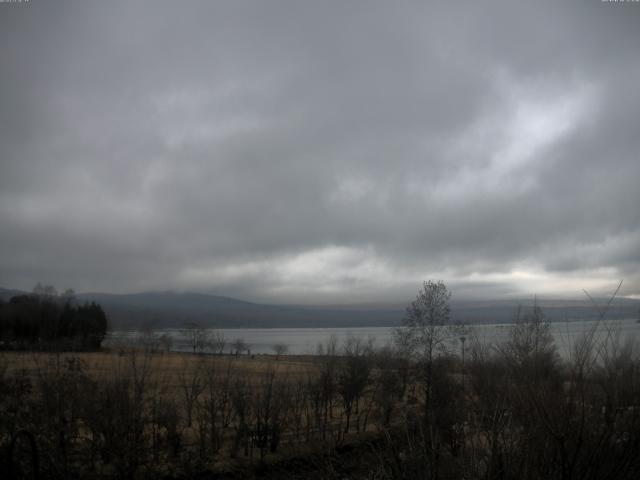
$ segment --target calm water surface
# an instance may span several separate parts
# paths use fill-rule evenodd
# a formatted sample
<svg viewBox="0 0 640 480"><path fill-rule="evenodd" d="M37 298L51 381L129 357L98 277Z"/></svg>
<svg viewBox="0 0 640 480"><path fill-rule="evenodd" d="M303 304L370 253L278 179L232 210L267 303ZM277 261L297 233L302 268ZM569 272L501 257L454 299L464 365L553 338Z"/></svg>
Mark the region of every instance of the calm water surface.
<svg viewBox="0 0 640 480"><path fill-rule="evenodd" d="M214 330L223 334L228 344L239 338L244 340L253 354L273 353L273 346L279 342L287 345L289 354L312 354L316 352L318 344L325 343L333 336L337 338L340 346L350 335L373 341L375 346L382 347L393 342L393 327L367 327L365 328L283 328L261 329L220 329ZM551 330L559 352L562 356L567 357L577 339L590 330L596 328L596 337L601 338L616 338L623 342L629 339L640 339L640 323L635 319L605 321L598 323L592 320L551 323ZM495 344L507 338L512 325L508 324L488 324L486 325L468 325L467 339L473 338L482 343ZM158 329L153 333L170 335L172 342L172 351L190 351L190 345L183 329ZM136 341L140 334L132 331L115 331L110 333L105 341L105 345L114 345ZM460 345L457 339L452 339L452 348ZM231 346L227 346L224 351L229 351Z"/></svg>

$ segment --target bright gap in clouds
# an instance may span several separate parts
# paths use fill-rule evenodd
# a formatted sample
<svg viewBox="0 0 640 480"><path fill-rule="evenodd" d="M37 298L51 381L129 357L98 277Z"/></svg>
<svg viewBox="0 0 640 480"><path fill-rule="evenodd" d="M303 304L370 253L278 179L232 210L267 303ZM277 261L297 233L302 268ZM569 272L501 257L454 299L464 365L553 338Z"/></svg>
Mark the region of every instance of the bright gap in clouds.
<svg viewBox="0 0 640 480"><path fill-rule="evenodd" d="M450 269L436 270L426 264L400 267L376 253L374 248L328 246L295 254L278 255L268 259L239 259L234 262L217 262L209 266L184 269L179 276L181 283L197 290L211 289L220 293L235 292L235 288L259 281L264 293L250 298L254 300L276 303L283 297L300 304L343 304L367 302L391 303L411 297L425 278L447 279L454 296L459 289L463 299L486 299L485 290L498 285L509 285L507 297L516 299L531 298L535 295L551 298L576 298L582 296L582 289L598 292L606 292L611 289L611 269L596 269L585 274L573 274L551 273L533 265L515 265L511 270L499 273L477 272L461 273ZM466 286L473 285L477 290L476 294Z"/></svg>
<svg viewBox="0 0 640 480"><path fill-rule="evenodd" d="M459 164L451 169L451 176L438 184L435 188L433 196L444 202L457 200L475 195L496 194L505 196L520 195L538 187L537 173L541 168L558 160L554 155L553 147L589 121L596 107L597 96L593 87L582 83L569 85L563 90L550 92L536 83L532 85L520 84L514 79L509 79L499 74L494 87L499 93L491 111L476 120L452 142L448 157L453 165ZM422 189L419 183L413 181L408 187L414 191Z"/></svg>

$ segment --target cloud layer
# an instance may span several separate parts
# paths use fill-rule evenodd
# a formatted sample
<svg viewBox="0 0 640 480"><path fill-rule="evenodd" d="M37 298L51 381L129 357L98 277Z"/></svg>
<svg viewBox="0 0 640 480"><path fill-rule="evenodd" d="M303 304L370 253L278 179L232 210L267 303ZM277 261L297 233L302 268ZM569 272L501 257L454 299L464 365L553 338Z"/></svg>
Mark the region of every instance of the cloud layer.
<svg viewBox="0 0 640 480"><path fill-rule="evenodd" d="M432 2L423 5L412 2L35 2L0 6L0 285L29 288L39 280L82 290L131 291L151 289L194 289L263 300L319 303L397 301L412 297L422 279L443 277L461 297L580 293L581 288L612 289L624 277L626 295L640 295L640 137L637 133L640 108L639 5L598 2Z"/></svg>

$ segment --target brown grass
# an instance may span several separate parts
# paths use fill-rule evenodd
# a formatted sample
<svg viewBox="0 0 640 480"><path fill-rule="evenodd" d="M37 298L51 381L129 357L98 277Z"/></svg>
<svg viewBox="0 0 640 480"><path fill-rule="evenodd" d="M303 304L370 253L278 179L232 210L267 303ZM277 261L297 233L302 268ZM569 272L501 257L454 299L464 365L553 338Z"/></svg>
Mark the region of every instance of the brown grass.
<svg viewBox="0 0 640 480"><path fill-rule="evenodd" d="M278 377L290 383L307 379L319 371L320 365L319 358L314 355L272 355L266 354L252 355L228 355L193 354L188 352L151 353L133 349L124 352L106 349L101 352L58 352L8 351L0 352L0 370L4 369L5 376L17 375L34 380L53 371L64 368L68 361L78 359L84 373L94 380L108 380L130 376L135 369L141 370L146 369L149 373L149 380L156 380L161 385L179 387L186 373L188 379L190 372L213 370L223 374L229 367L234 377L256 383L264 378L267 372L274 371Z"/></svg>
<svg viewBox="0 0 640 480"><path fill-rule="evenodd" d="M4 364L7 375L17 373L33 378L59 363L64 364L69 360L76 358L80 360L84 372L93 378L110 378L128 373L132 362L149 369L155 379L162 379L174 384L183 372L199 368L224 370L230 365L234 372L252 380L261 378L266 371L274 370L292 380L305 376L316 368L313 356L292 356L282 355L276 360L276 355L256 355L252 357L245 355L203 355L187 353L148 353L132 351L121 353L104 351L106 352L51 353L35 352L0 352L0 364Z"/></svg>

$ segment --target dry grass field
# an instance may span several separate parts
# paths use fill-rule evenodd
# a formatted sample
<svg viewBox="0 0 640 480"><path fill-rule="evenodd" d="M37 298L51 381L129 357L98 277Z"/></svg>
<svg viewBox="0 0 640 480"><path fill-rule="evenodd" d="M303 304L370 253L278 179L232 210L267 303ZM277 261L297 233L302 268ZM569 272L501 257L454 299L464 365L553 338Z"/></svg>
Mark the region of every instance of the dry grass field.
<svg viewBox="0 0 640 480"><path fill-rule="evenodd" d="M130 374L132 364L148 369L155 380L161 380L168 385L177 386L178 379L187 372L194 372L202 369L220 371L231 367L235 373L247 379L256 380L269 371L274 371L292 380L301 379L318 370L315 356L280 356L277 360L275 355L208 355L184 353L146 353L142 351L130 350L125 352L69 352L57 353L35 352L0 352L0 367L5 369L6 374L18 373L30 378L34 378L43 373L57 368L71 360L80 362L84 372L94 379L109 379Z"/></svg>
<svg viewBox="0 0 640 480"><path fill-rule="evenodd" d="M240 382L252 390L259 389L266 378L277 378L279 382L289 385L305 383L318 376L320 369L317 359L312 356L281 356L277 359L275 355L209 355L178 352L164 353L151 353L133 349L122 352L67 352L57 353L35 352L0 352L0 366L6 377L18 377L36 386L43 380L65 376L70 369L80 372L98 385L106 385L119 381L129 381L133 384L143 382L146 391L163 400L171 399L179 406L184 407L191 402L195 405L207 388L224 384L225 395L230 395L234 384ZM178 416L186 415L182 407Z"/></svg>

